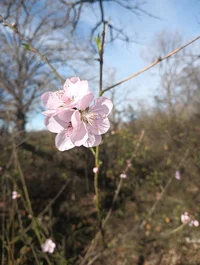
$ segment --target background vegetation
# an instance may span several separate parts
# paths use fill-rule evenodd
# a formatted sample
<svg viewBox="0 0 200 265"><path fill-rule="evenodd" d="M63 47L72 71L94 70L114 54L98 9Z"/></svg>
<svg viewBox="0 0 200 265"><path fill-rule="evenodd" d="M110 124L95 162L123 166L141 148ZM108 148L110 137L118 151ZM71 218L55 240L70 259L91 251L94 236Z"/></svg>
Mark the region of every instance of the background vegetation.
<svg viewBox="0 0 200 265"><path fill-rule="evenodd" d="M1 5L3 17L16 28L16 33L6 28L2 20L0 40L2 44L0 48L0 102L1 128L0 146L1 150L0 161L0 178L1 252L1 264L95 264L178 265L199 264L199 255L200 231L198 227L181 224L181 215L187 211L194 218L200 221L199 190L200 156L199 73L199 63L198 46L185 49L159 64L154 73L158 76L160 93L156 96L152 107L144 106L135 108L127 98L130 93L128 87L126 97L111 90L108 95L114 102L114 109L111 115L112 129L105 135L100 151L100 157L102 164L99 174L100 208L103 219L111 209L112 214L104 229L105 244L98 238L89 253L88 260L83 260L99 230L95 205L94 178L93 170L94 158L90 150L82 147L65 152L59 152L54 145L54 135L46 131L26 132L26 125L30 113L36 113L42 110L38 103L43 92L59 86L59 82L55 75L41 59L45 59L62 73L67 69L72 73L87 77L87 70L94 66L94 60L98 54L93 39L101 29L102 23L108 23L108 42L118 39L129 42L132 37L117 25L106 21L103 7L104 1L89 1L64 1L41 1L38 5L37 1L3 1ZM152 51L145 56L148 62L163 56L184 44L183 38L178 34L164 31L153 40ZM78 25L84 8L89 8L98 7L100 19L89 34L88 43L79 43ZM154 16L144 9L139 2L121 0L112 2L135 15ZM53 254L48 254L48 259L41 250L41 243L35 231L35 226L43 238L52 238L57 247ZM24 177L32 206L32 213L23 201L24 195L15 200L12 199L12 191L17 190L21 196L24 192L22 177ZM127 177L122 182L120 191L113 204L113 198L120 181L120 176L125 170ZM30 45L19 38L18 31L46 58L40 58ZM111 75L108 71L104 78L105 84L110 85ZM95 74L91 83L96 86L99 74ZM61 42L61 33L67 37ZM175 178L177 171L180 175L180 179ZM122 107L120 101L126 102Z"/></svg>

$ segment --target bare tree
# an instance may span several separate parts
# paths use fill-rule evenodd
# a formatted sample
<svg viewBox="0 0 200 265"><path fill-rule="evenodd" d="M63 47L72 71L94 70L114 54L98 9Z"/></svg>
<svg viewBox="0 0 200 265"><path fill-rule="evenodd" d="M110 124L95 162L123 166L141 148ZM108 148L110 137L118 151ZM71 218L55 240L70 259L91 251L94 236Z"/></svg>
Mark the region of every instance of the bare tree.
<svg viewBox="0 0 200 265"><path fill-rule="evenodd" d="M159 105L167 112L169 120L173 117L174 118L176 106L180 90L180 76L184 68L186 61L186 51L182 50L180 53L176 54L172 57L168 58L163 64L162 61L157 69L159 71L155 74L158 74L160 79L158 91L160 92L156 97L157 104L159 101ZM150 62L156 58L160 58L171 51L182 45L183 41L182 37L177 32L171 33L172 32L163 31L157 35L150 49L147 53L147 58Z"/></svg>
<svg viewBox="0 0 200 265"><path fill-rule="evenodd" d="M107 24L109 30L107 38L107 41L113 41L117 39L128 42L137 42L135 31L133 35L125 29L123 25L120 25L119 20L119 13L117 13L117 19L111 16L110 9L115 8L118 10L127 12L139 17L143 15L146 15L150 17L158 19L158 17L148 12L145 8L146 1L128 0L69 0L71 1L65 0L59 0L63 5L67 6L69 14L72 18L73 26L72 31L74 32L77 28L85 9L86 10L90 10L97 19L91 29L90 37L92 41L95 35L101 28L103 24Z"/></svg>
<svg viewBox="0 0 200 265"><path fill-rule="evenodd" d="M172 57L170 57L166 60L164 64L160 63L158 70L154 69L159 76L159 92L156 97L157 106L161 109L167 112L168 117L169 121L172 120L179 119L184 116L185 119L186 116L191 117L191 114L194 114L194 103L197 102L199 97L200 79L198 74L199 70L199 62L198 47L193 44L193 46L187 48ZM184 43L182 35L177 32L172 32L164 31L157 35L150 50L147 55L148 60L153 60L162 56L167 53L171 50L175 49L180 46Z"/></svg>
<svg viewBox="0 0 200 265"><path fill-rule="evenodd" d="M60 86L62 82L55 78L55 73L50 71L46 63L48 59L49 66L51 65L58 70L60 66L64 70L68 69L68 71L75 72L74 66L76 61L88 62L89 58L89 49L84 53L84 45L78 47L77 42L72 38L70 33L71 27L70 17L60 4L56 2L47 0L39 2L35 0L11 1L1 2L1 11L2 19L0 37L0 94L0 117L5 119L6 111L10 111L10 118L15 124L18 131L24 131L27 120L27 114L32 110L37 110L35 103L40 95L51 86ZM11 30L5 22L6 19L14 30ZM34 48L28 44L23 39L27 40ZM40 57L36 51L39 51ZM42 62L41 58L45 58Z"/></svg>

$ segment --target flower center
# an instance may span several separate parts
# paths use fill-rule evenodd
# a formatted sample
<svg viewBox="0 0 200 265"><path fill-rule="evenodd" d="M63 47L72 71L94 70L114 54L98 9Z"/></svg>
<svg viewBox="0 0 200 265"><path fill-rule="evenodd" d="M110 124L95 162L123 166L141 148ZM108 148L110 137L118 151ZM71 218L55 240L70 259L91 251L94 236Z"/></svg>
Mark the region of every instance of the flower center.
<svg viewBox="0 0 200 265"><path fill-rule="evenodd" d="M87 124L85 125L91 125L93 127L97 127L96 121L98 114L90 112L89 113L89 108L85 109L84 111L80 111L81 116L81 120L85 123Z"/></svg>

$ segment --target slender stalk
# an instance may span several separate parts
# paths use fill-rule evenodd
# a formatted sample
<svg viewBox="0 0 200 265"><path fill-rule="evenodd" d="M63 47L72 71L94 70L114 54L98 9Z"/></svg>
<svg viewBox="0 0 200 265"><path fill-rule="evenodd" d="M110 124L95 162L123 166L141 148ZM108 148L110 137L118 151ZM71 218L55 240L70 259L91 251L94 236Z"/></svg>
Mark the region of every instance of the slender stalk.
<svg viewBox="0 0 200 265"><path fill-rule="evenodd" d="M114 206L116 201L117 201L118 196L122 186L123 180L121 177L120 180L114 195L112 203L110 208L104 220L103 221L103 227L105 226L109 219L112 213L113 209ZM127 162L127 164L125 170L123 171L125 175L127 173L130 167L132 161L136 156L142 141L144 137L145 132L146 131L142 130L139 140L133 153L131 157Z"/></svg>
<svg viewBox="0 0 200 265"><path fill-rule="evenodd" d="M100 62L100 77L99 92L99 96L103 95L103 88L102 90L103 84L103 69L104 57L104 53L105 37L105 28L106 24L107 23L103 22L102 34L101 45L101 49L99 53L100 57L99 64Z"/></svg>
<svg viewBox="0 0 200 265"><path fill-rule="evenodd" d="M14 206L15 202L14 200L12 203L11 213L12 215L11 231L11 242L12 240L15 236L15 226L14 228L15 220L15 210L14 212L15 204ZM12 259L13 265L14 265L15 262L14 261L15 245L15 243L11 243L11 247Z"/></svg>
<svg viewBox="0 0 200 265"><path fill-rule="evenodd" d="M101 17L103 25L102 32L101 44L101 48L99 52L99 64L100 62L99 73L100 77L99 82L99 96L103 95L102 94L103 88L102 90L103 84L103 73L104 55L105 36L105 28L106 24L104 20L104 12L102 0L100 0L99 5L100 3ZM102 237L103 245L106 246L105 244L104 235L104 231L102 225L102 220L99 202L99 198L98 179L98 170L94 175L94 183L95 195L96 195L95 199L95 203L98 219L99 226L101 233ZM96 166L99 170L100 163L99 162L99 146L97 146L95 152L95 168Z"/></svg>
<svg viewBox="0 0 200 265"><path fill-rule="evenodd" d="M113 207L117 199L119 193L121 189L123 181L124 180L120 179L119 183L115 192L115 194L110 208L105 218L102 222L102 231L100 230L98 231L88 249L84 257L80 263L80 265L82 265L86 264L86 261L90 259L92 254L94 248L96 247L98 240L100 237L102 233L102 232L106 225L112 213L113 209ZM136 156L139 149L145 133L144 129L141 133L139 140L133 153L131 157L127 162L126 169L125 167L124 173L128 173L127 172L130 167L130 164L132 161ZM97 256L95 260L100 256L98 254ZM103 250L100 252L103 252L104 248ZM91 259L92 261L93 259L93 258ZM90 264L89 262L88 264Z"/></svg>
<svg viewBox="0 0 200 265"><path fill-rule="evenodd" d="M32 244L30 244L27 240L27 236L23 226L21 215L19 210L17 200L16 202L16 210L18 218L20 228L23 232L23 236L25 244L27 244L27 247L28 245L31 249L37 265L39 265L40 264L36 253L34 248Z"/></svg>
<svg viewBox="0 0 200 265"><path fill-rule="evenodd" d="M62 193L66 188L68 184L68 182L66 182L66 183L59 191L55 196L44 209L40 212L38 216L34 217L37 219L42 217L49 209L54 203L57 199ZM33 224L34 223L30 223L27 227L23 229L23 231L20 235L15 237L11 242L12 244L12 242L16 242L22 237L32 228ZM21 199L24 197L21 195L20 199ZM28 212L28 209L27 210Z"/></svg>
<svg viewBox="0 0 200 265"><path fill-rule="evenodd" d="M40 213L37 217L37 218L41 217L47 212L57 199L63 192L66 188L68 184L68 180L61 188L56 195L48 204Z"/></svg>
<svg viewBox="0 0 200 265"><path fill-rule="evenodd" d="M32 222L33 226L32 226L35 233L40 244L41 246L42 242L42 239L40 234L38 230L38 225L36 220L33 214L33 212L30 199L29 196L25 181L24 176L22 171L21 166L19 162L17 153L18 152L14 151L14 155L17 163L19 173L22 184L23 189L25 196L26 201L28 206L29 212L31 214L32 218ZM51 265L51 263L47 255L45 253L45 258L48 264L49 265Z"/></svg>
<svg viewBox="0 0 200 265"><path fill-rule="evenodd" d="M1 180L2 194L3 205L2 220L2 239L1 237L2 243L2 249L1 254L2 258L1 265L4 265L5 263L5 255L4 251L5 251L4 247L5 233L5 205L6 201L5 196L6 198L6 191L5 180L4 173Z"/></svg>
<svg viewBox="0 0 200 265"><path fill-rule="evenodd" d="M156 201L148 213L146 217L146 218L151 216L154 212L157 206L161 199L163 199L163 196L170 185L171 184L174 177L174 174L168 181L165 187L159 200ZM94 242L93 245L91 244L84 258L80 264L80 265L84 265L87 260L92 259L91 255L94 248L96 246ZM134 232L139 232L141 228L143 228L145 220L142 223L135 227L130 231L128 233L124 234L119 237L121 240L127 236L131 236L133 233ZM161 237L165 237L178 232L183 229L186 225L187 224L184 224L173 230L168 233L165 233L161 234ZM189 152L189 148L188 148L185 153L178 165L178 168L183 164ZM137 150L133 153L132 158L135 157L137 152L140 145L140 143L144 135L142 134L145 132L142 132L141 136L136 148ZM112 212L112 205L111 208L108 213L106 217L103 222L103 227L105 226ZM95 237L93 241L96 243L100 235L100 232L98 232ZM98 254L103 253L104 249L101 249ZM119 184L117 189L115 193L116 194L121 184ZM98 255L95 260L99 258L98 257L101 255ZM113 240L112 240L109 243L110 245ZM115 198L115 196L113 200L114 202ZM89 262L87 265L90 264ZM111 209L111 213L110 211Z"/></svg>
<svg viewBox="0 0 200 265"><path fill-rule="evenodd" d="M117 83L106 88L102 91L102 94L117 86L122 84L122 83L126 82L135 77L139 75L153 67L158 64L164 60L168 59L168 58L177 53L188 46L193 43L199 39L200 39L200 36L197 37L186 44L174 50L165 56L163 57L159 57L157 60L146 67L137 72L126 78Z"/></svg>
<svg viewBox="0 0 200 265"><path fill-rule="evenodd" d="M42 239L40 234L38 230L38 226L37 221L34 217L31 203L27 188L25 181L24 175L19 161L18 154L17 154L15 142L13 132L11 132L12 145L13 149L14 160L17 168L22 185L23 190L29 213L32 217L33 230L35 233L40 244L41 245L42 243ZM49 265L51 265L51 263L47 255L45 253L44 255L46 260L48 264Z"/></svg>
<svg viewBox="0 0 200 265"><path fill-rule="evenodd" d="M28 49L29 51L33 52L38 55L41 59L42 60L47 64L58 78L63 82L65 81L52 65L49 61L46 55L42 54L33 46L31 42L22 35L19 31L17 27L17 25L12 25L7 22L1 14L0 16L0 18L3 22L5 24L3 25L8 27L16 33L20 39L21 40L25 41L28 46L29 46Z"/></svg>

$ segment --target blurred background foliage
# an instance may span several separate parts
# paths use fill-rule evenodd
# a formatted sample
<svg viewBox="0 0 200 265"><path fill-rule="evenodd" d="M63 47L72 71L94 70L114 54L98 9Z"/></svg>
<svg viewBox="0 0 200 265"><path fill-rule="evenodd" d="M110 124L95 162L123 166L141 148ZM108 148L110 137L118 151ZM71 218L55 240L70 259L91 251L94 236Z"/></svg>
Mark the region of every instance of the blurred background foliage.
<svg viewBox="0 0 200 265"><path fill-rule="evenodd" d="M104 137L104 141L101 147L101 158L103 163L100 172L99 184L101 209L104 216L111 206L113 196L121 173L136 147L141 131L145 129L145 137L136 156L133 161L114 207L114 211L106 229L106 238L110 244L108 248L96 264L116 263L121 264L145 264L138 261L143 260L148 264L157 264L159 259L161 264L198 264L198 248L199 228L186 226L174 234L170 232L181 225L180 215L187 211L199 221L199 159L200 159L198 146L200 142L199 129L199 118L194 116L189 120L176 121L173 119L168 122L168 117L164 112L145 115L132 122L121 124L117 130L112 130ZM63 258L73 264L86 250L89 243L98 229L94 201L93 174L92 170L94 162L90 150L83 148L78 148L62 153L58 152L54 146L54 135L43 131L28 133L26 140L27 144L34 147L34 151L28 150L22 146L17 147L22 168L25 176L35 215L37 216L64 186L64 190L48 210L40 218L41 226L47 237L53 237L57 245L56 251L63 253ZM15 188L9 179L5 178L2 187L6 193L6 200L1 202L1 207L6 202L6 219L11 218L9 214L14 204L11 198L11 191ZM8 134L2 134L1 141L1 162L3 166L8 163L12 150ZM30 253L22 254L22 244L19 240L15 247L21 251L16 253L16 257L23 256L25 264L32 259ZM28 214L18 198L19 211L26 225L30 222ZM18 174L12 165L9 170L9 174L18 182ZM171 183L160 201L159 197L166 185L171 178ZM15 234L21 233L18 226L17 216L15 216ZM148 216L150 210L156 201L158 202L154 212ZM182 179L175 179L175 173L178 169ZM26 233L32 240L36 240L30 230ZM144 221L144 227L138 231L136 227ZM181 166L179 167L180 162L189 150ZM3 168L1 176L5 173Z"/></svg>

